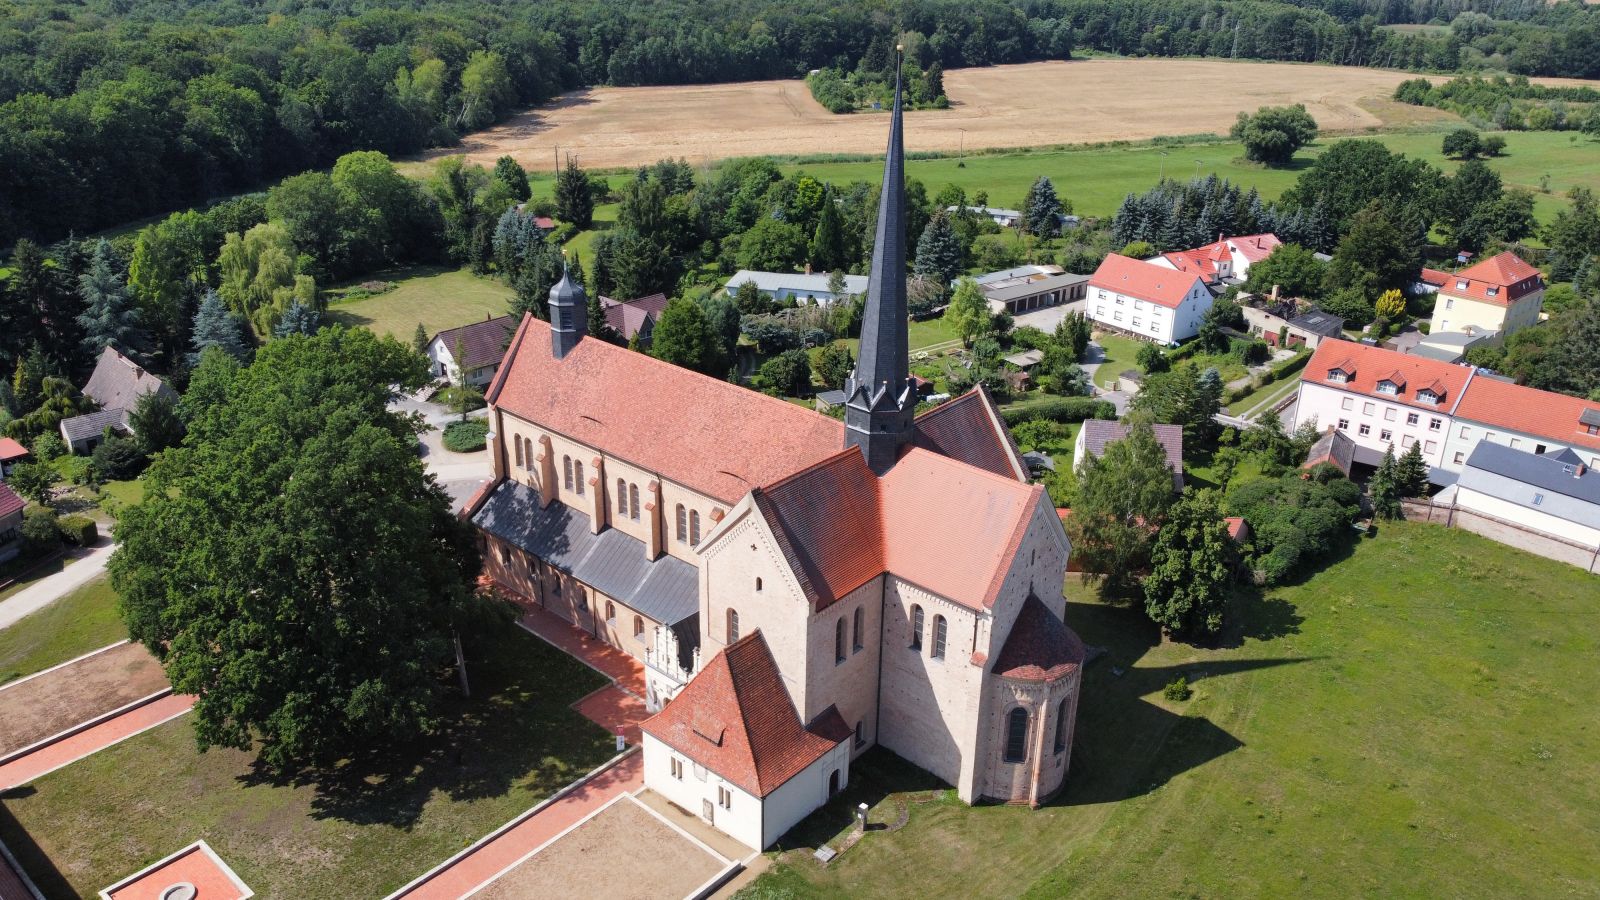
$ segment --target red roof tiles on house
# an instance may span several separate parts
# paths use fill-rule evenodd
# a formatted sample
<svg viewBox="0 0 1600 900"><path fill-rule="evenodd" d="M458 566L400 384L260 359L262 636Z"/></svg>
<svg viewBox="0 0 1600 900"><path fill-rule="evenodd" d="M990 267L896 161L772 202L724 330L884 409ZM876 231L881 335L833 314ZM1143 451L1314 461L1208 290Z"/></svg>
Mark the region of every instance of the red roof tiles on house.
<svg viewBox="0 0 1600 900"><path fill-rule="evenodd" d="M1001 476L1027 482L1028 473L1019 451L986 389L980 386L917 417L914 439L915 445L959 460Z"/></svg>
<svg viewBox="0 0 1600 900"><path fill-rule="evenodd" d="M1449 296L1460 297L1503 306L1544 288L1544 283L1538 270L1510 251L1505 251L1456 273L1435 273L1446 276L1439 292Z"/></svg>
<svg viewBox="0 0 1600 900"><path fill-rule="evenodd" d="M759 629L724 648L661 711L641 724L641 730L756 797L765 797L838 745L838 741L804 729L765 640Z"/></svg>
<svg viewBox="0 0 1600 900"><path fill-rule="evenodd" d="M1036 597L1030 594L1025 600L993 668L995 673L1005 678L1028 681L1052 681L1081 666L1085 657L1085 648L1078 636L1059 619Z"/></svg>
<svg viewBox="0 0 1600 900"><path fill-rule="evenodd" d="M1255 235L1227 238L1193 249L1169 252L1161 255L1180 271L1198 273L1208 284L1218 280L1218 263L1228 261L1231 265L1233 254L1237 253L1252 265L1270 255L1282 243L1274 234L1264 233Z"/></svg>
<svg viewBox="0 0 1600 900"><path fill-rule="evenodd" d="M812 467L754 492L756 507L767 520L809 600L820 610L886 571L971 609L991 608L1044 489L914 446L881 478L874 475L859 452L851 447Z"/></svg>
<svg viewBox="0 0 1600 900"><path fill-rule="evenodd" d="M24 501L4 483L0 481L0 520L20 512L24 506Z"/></svg>
<svg viewBox="0 0 1600 900"><path fill-rule="evenodd" d="M1547 438L1553 441L1593 449L1600 449L1600 434L1590 434L1580 419L1589 410L1591 420L1600 417L1600 403L1564 394L1549 392L1496 379L1479 377L1473 380L1455 411L1455 415L1480 424Z"/></svg>
<svg viewBox="0 0 1600 900"><path fill-rule="evenodd" d="M1301 380L1422 409L1448 413L1461 397L1473 373L1472 369L1423 357L1345 341L1330 341L1321 343L1301 374ZM1417 394L1425 388L1431 388L1440 398L1436 404L1419 400ZM1386 378L1395 383L1398 391L1392 394L1380 392L1377 385ZM1343 372L1350 378L1347 382L1329 381L1329 375L1334 369Z"/></svg>
<svg viewBox="0 0 1600 900"><path fill-rule="evenodd" d="M843 442L843 424L813 411L595 339L582 340L563 360L552 355L549 324L526 315L488 394L489 402L514 416L548 428L732 506L753 487L773 482L837 453Z"/></svg>
<svg viewBox="0 0 1600 900"><path fill-rule="evenodd" d="M1109 254L1091 277L1089 283L1091 288L1101 288L1170 308L1178 308L1200 278L1195 272L1185 272L1115 254Z"/></svg>
<svg viewBox="0 0 1600 900"><path fill-rule="evenodd" d="M29 456L27 448L17 441L8 437L0 437L0 462L9 462Z"/></svg>

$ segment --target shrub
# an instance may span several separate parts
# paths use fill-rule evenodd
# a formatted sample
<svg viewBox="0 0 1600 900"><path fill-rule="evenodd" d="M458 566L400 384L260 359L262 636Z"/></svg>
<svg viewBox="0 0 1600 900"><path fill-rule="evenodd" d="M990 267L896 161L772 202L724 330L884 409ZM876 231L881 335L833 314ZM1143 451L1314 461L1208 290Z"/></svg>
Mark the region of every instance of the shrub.
<svg viewBox="0 0 1600 900"><path fill-rule="evenodd" d="M27 510L21 529L25 552L32 556L40 556L59 546L61 534L55 513L47 507L37 506Z"/></svg>
<svg viewBox="0 0 1600 900"><path fill-rule="evenodd" d="M91 546L98 541L98 531L96 521L84 515L69 515L59 519L57 523L61 538L72 544L85 547Z"/></svg>
<svg viewBox="0 0 1600 900"><path fill-rule="evenodd" d="M1166 684L1163 693L1166 700L1177 702L1185 701L1191 698L1193 692L1185 676L1180 676Z"/></svg>
<svg viewBox="0 0 1600 900"><path fill-rule="evenodd" d="M101 478L108 480L126 480L136 477L146 466L148 461L137 439L114 435L109 437L96 446L91 456L92 465Z"/></svg>
<svg viewBox="0 0 1600 900"><path fill-rule="evenodd" d="M49 463L66 453L65 443L58 434L52 431L41 434L34 440L31 448L34 456L40 463Z"/></svg>
<svg viewBox="0 0 1600 900"><path fill-rule="evenodd" d="M444 447L453 452L467 453L485 449L488 426L487 422L482 420L455 421L444 429L442 441Z"/></svg>
<svg viewBox="0 0 1600 900"><path fill-rule="evenodd" d="M1022 422L1037 419L1043 419L1063 423L1077 423L1091 418L1116 419L1116 408L1111 402L1087 397L1053 397L1021 406L1002 410L1002 418L1010 428Z"/></svg>
<svg viewBox="0 0 1600 900"><path fill-rule="evenodd" d="M440 404L457 413L469 412L483 408L486 404L482 392L472 387L463 387L451 385L442 389L433 396L433 402ZM465 401L465 410L461 407Z"/></svg>

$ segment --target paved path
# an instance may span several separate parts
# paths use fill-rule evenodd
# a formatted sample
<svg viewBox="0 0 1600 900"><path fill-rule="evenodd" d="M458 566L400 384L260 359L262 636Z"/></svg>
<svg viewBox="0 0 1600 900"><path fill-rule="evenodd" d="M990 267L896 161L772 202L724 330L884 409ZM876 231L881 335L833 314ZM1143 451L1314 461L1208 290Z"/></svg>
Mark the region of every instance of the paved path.
<svg viewBox="0 0 1600 900"><path fill-rule="evenodd" d="M103 573L114 546L111 541L106 540L66 565L62 571L39 580L0 602L0 628L8 627L20 619L45 607Z"/></svg>
<svg viewBox="0 0 1600 900"><path fill-rule="evenodd" d="M188 712L196 698L186 695L168 695L0 766L0 792L24 784Z"/></svg>

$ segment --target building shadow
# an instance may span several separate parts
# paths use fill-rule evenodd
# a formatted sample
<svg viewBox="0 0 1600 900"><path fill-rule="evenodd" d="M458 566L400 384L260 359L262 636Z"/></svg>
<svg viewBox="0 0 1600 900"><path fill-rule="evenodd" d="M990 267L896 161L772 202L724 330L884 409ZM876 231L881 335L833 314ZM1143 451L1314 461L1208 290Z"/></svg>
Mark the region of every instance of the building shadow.
<svg viewBox="0 0 1600 900"><path fill-rule="evenodd" d="M834 843L841 834L854 827L857 808L863 803L877 813L885 800L903 794L902 804L909 804L910 797L944 791L951 787L945 782L881 746L875 746L851 763L849 783L847 787L784 834L768 851L773 852L815 848ZM894 822L869 822L867 832L892 830L905 823L904 809Z"/></svg>
<svg viewBox="0 0 1600 900"><path fill-rule="evenodd" d="M60 871L17 820L4 801L33 795L34 787L22 786L0 793L0 838L27 876L46 898L74 898L80 896Z"/></svg>

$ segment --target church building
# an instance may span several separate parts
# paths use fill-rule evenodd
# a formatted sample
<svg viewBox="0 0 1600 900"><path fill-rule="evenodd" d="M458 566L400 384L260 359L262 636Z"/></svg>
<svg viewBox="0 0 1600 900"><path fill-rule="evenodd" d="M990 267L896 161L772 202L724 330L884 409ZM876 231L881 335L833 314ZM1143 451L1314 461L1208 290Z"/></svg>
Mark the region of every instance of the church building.
<svg viewBox="0 0 1600 900"><path fill-rule="evenodd" d="M525 316L487 393L494 479L465 510L479 531L487 573L521 604L546 610L643 661L653 717L643 724L645 785L753 848L762 849L849 784L851 759L878 744L953 785L963 800L1039 804L1061 790L1068 770L1084 652L1062 620L1069 542L1044 488L1034 485L989 395L980 388L919 415L909 374L902 115L897 84L857 366L846 385L845 422L585 336L586 296L570 276L550 291L550 323Z"/></svg>

